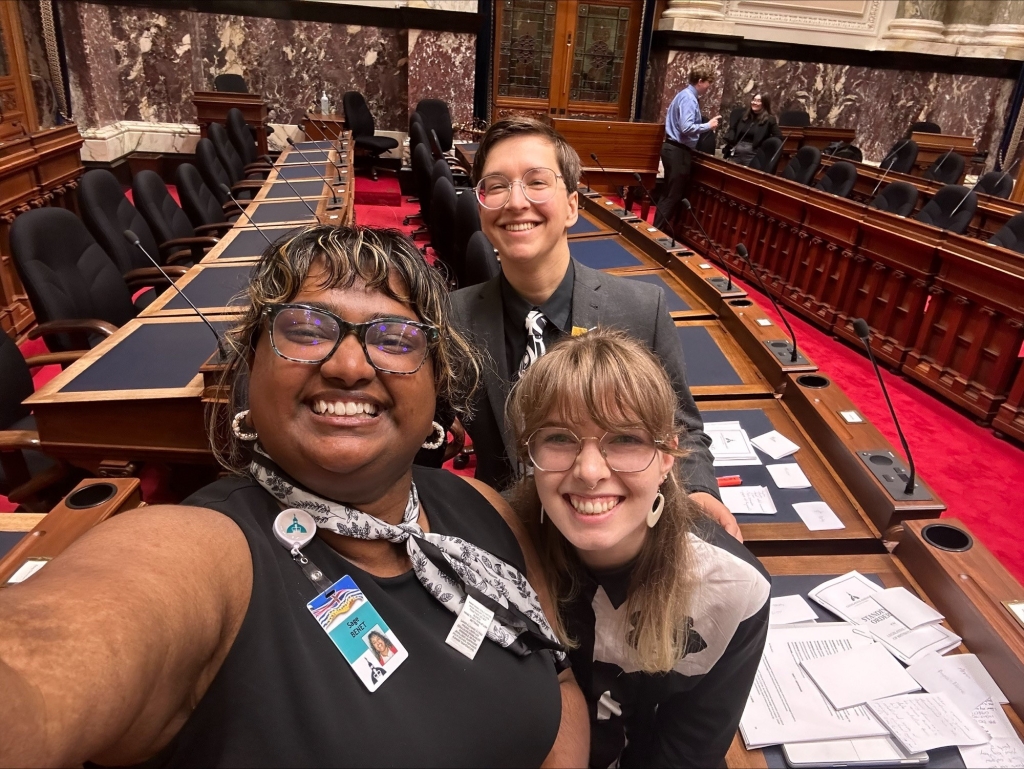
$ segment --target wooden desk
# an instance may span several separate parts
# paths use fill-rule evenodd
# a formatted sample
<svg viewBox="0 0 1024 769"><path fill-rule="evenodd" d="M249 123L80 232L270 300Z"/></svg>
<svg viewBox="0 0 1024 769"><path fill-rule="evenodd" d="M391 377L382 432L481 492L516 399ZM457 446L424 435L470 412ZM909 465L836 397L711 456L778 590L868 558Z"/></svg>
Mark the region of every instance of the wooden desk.
<svg viewBox="0 0 1024 769"><path fill-rule="evenodd" d="M472 171L475 160L476 153L480 143L455 143L453 146L453 151L456 158L461 165L468 170Z"/></svg>
<svg viewBox="0 0 1024 769"><path fill-rule="evenodd" d="M967 162L976 154L976 138L969 136L951 135L922 132L913 132L910 137L918 146L918 155L914 167L916 175L921 175L937 160L951 150L956 153L962 155ZM965 161L964 171L955 182L961 184L968 165Z"/></svg>
<svg viewBox="0 0 1024 769"><path fill-rule="evenodd" d="M268 116L268 110L261 95L214 91L195 91L192 100L197 112L197 122L200 127L202 137L207 137L209 123L217 122L226 125L228 111L233 108L240 109L247 123L255 129L255 137L259 154L268 154L267 137L263 128Z"/></svg>
<svg viewBox="0 0 1024 769"><path fill-rule="evenodd" d="M687 383L695 400L731 398L769 398L774 390L749 359L721 322L713 320L684 320L675 323L684 354Z"/></svg>
<svg viewBox="0 0 1024 769"><path fill-rule="evenodd" d="M306 111L303 116L302 129L308 141L318 141L322 140L333 141L337 140L339 136L349 131L344 114L324 114L317 112Z"/></svg>
<svg viewBox="0 0 1024 769"><path fill-rule="evenodd" d="M572 240L597 237L604 237L615 234L615 230L608 224L600 220L593 214L584 209L580 209L576 224L569 228L568 233L568 238Z"/></svg>
<svg viewBox="0 0 1024 769"><path fill-rule="evenodd" d="M206 315L228 315L241 313L246 305L245 291L249 284L253 263L225 260L220 262L202 263L192 268L183 276L176 281L176 285L195 306ZM195 317L195 312L181 295L172 289L164 292L139 314L138 318L159 317Z"/></svg>
<svg viewBox="0 0 1024 769"><path fill-rule="evenodd" d="M620 236L612 236L576 239L570 240L569 245L571 256L584 265L599 270L615 270L620 273L641 270L649 270L659 265L636 246Z"/></svg>
<svg viewBox="0 0 1024 769"><path fill-rule="evenodd" d="M640 271L625 271L609 270L610 273L627 279L650 284L661 288L665 296L666 308L673 320L716 320L716 314L693 292L674 275L666 269L652 269Z"/></svg>

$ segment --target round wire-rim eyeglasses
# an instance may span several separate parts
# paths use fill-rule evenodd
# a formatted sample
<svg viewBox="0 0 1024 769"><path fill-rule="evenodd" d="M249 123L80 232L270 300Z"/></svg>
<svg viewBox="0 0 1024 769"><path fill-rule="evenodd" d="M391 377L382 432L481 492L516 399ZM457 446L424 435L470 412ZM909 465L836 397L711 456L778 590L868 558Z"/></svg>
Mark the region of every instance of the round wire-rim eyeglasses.
<svg viewBox="0 0 1024 769"><path fill-rule="evenodd" d="M502 174L489 174L481 179L475 187L475 193L480 206L490 210L497 210L503 208L511 198L512 187L518 183L525 198L531 203L540 204L548 201L554 196L558 180L564 177L545 167L528 169L519 180L510 180ZM499 192L488 193L486 188L489 179L493 182L504 181L506 186ZM531 191L528 186L532 182L542 182L548 182L544 189L540 190L535 189ZM495 199L502 198L499 204L488 204L487 198L491 194ZM543 176L530 177L535 172L541 172Z"/></svg>

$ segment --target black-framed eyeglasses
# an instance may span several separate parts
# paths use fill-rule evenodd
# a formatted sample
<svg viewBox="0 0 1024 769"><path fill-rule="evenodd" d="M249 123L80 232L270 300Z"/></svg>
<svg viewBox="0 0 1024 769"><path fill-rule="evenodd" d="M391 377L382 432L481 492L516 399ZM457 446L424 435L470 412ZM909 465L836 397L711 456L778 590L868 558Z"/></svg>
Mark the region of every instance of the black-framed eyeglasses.
<svg viewBox="0 0 1024 769"><path fill-rule="evenodd" d="M570 429L558 427L545 427L533 432L527 442L528 454L535 468L548 472L565 472L572 468L582 450L584 441L597 440L600 451L610 469L620 473L635 473L644 471L652 464L663 441L654 439L647 431L641 428L616 432L606 432L600 439L593 437L578 437Z"/></svg>
<svg viewBox="0 0 1024 769"><path fill-rule="evenodd" d="M430 348L440 337L438 329L431 325L405 319L387 317L361 323L350 323L331 312L318 308L300 304L278 304L267 307L263 312L268 324L271 345L277 355L287 360L311 364L322 363L331 357L346 336L353 333L359 340L368 363L380 372L398 374L412 374L419 370L426 358Z"/></svg>
<svg viewBox="0 0 1024 769"><path fill-rule="evenodd" d="M490 174L482 178L475 188L478 201L482 207L493 210L500 209L507 204L511 196L511 190L514 184L519 184L526 199L533 203L538 204L546 202L552 198L557 186L557 180L563 177L551 169L541 167L527 170L521 179L513 181L501 174Z"/></svg>

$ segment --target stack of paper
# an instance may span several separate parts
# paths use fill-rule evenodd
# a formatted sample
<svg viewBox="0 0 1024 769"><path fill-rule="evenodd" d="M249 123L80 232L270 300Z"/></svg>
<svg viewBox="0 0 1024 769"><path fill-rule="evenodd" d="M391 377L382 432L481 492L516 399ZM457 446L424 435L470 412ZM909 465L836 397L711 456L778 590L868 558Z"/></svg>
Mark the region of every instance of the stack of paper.
<svg viewBox="0 0 1024 769"><path fill-rule="evenodd" d="M738 487L722 487L720 491L722 501L733 514L776 514L777 510L769 490L764 486L740 486Z"/></svg>
<svg viewBox="0 0 1024 769"><path fill-rule="evenodd" d="M705 422L704 429L706 434L713 439L710 449L714 458L714 466L725 466L758 465L762 464L746 432L741 426L739 421Z"/></svg>
<svg viewBox="0 0 1024 769"><path fill-rule="evenodd" d="M865 704L871 701L920 690L920 686L881 644L873 643L868 646L817 659L804 660L801 665L837 710Z"/></svg>
<svg viewBox="0 0 1024 769"><path fill-rule="evenodd" d="M798 445L787 438L777 431L773 430L769 432L751 439L751 443L758 449L764 452L775 460L778 460L796 453L799 449Z"/></svg>
<svg viewBox="0 0 1024 769"><path fill-rule="evenodd" d="M981 745L989 742L990 738L974 719L961 712L944 693L905 695L869 702L869 708L909 753L917 753L948 746L968 746Z"/></svg>

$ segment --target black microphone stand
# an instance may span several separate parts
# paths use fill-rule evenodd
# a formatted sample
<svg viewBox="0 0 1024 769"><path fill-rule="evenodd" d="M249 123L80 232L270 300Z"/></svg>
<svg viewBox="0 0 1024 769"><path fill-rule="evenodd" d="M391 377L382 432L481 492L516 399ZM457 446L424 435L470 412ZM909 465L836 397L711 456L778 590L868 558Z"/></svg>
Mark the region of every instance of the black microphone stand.
<svg viewBox="0 0 1024 769"><path fill-rule="evenodd" d="M660 205L653 197L649 189L644 184L641 175L637 172L633 172L633 179L636 180L646 196L651 202L664 221L667 229L671 238L671 241L667 248L671 250L677 248L676 243L677 239L675 233L674 227L661 209Z"/></svg>
<svg viewBox="0 0 1024 769"><path fill-rule="evenodd" d="M327 208L336 208L340 206L334 187L313 163L307 159L303 152L297 148L295 141L288 136L287 142L300 156L306 164L310 166L321 180L330 188L332 197L331 203Z"/></svg>
<svg viewBox="0 0 1024 769"><path fill-rule="evenodd" d="M227 185L222 183L220 186L221 190L226 193L238 208L242 215L246 216L250 223L263 237L269 246L273 246L274 244L262 229L257 224L248 213L245 208L240 203L233 195L230 189Z"/></svg>
<svg viewBox="0 0 1024 769"><path fill-rule="evenodd" d="M682 198L680 203L686 211L688 211L702 234L708 247L713 250L719 262L724 268L727 274L727 279L717 276L706 278L707 282L713 286L721 293L730 292L734 290L730 265L723 257L716 244L711 240L694 212L690 203L687 198Z"/></svg>
<svg viewBox="0 0 1024 769"><path fill-rule="evenodd" d="M755 268L744 244L740 242L736 247L736 253L744 260L761 289L770 301L789 332L792 342L791 346L783 340L781 346L778 340L766 340L765 344L781 361L786 362L784 356L788 357L791 365L801 364L809 365L810 361L803 355L798 352L795 332L790 323L773 296L770 292Z"/></svg>
<svg viewBox="0 0 1024 769"><path fill-rule="evenodd" d="M869 198L873 199L876 193L897 159L897 155L900 149L908 143L911 139L906 139L895 148L886 156L882 160L879 165L880 168L884 164L886 160L890 161L888 166L886 166L882 175L879 179Z"/></svg>

